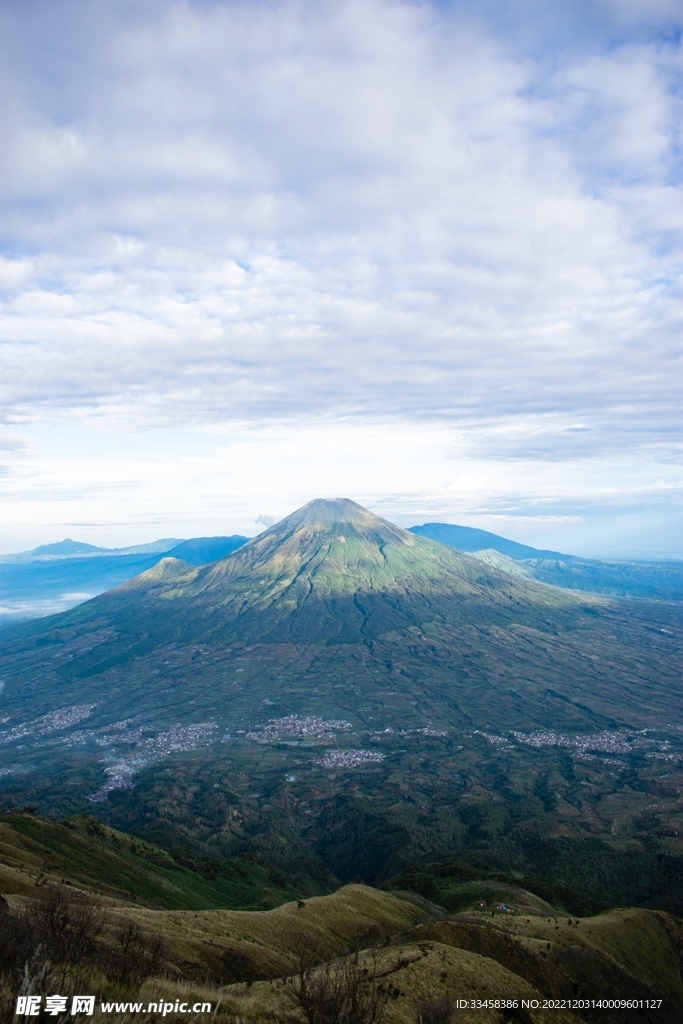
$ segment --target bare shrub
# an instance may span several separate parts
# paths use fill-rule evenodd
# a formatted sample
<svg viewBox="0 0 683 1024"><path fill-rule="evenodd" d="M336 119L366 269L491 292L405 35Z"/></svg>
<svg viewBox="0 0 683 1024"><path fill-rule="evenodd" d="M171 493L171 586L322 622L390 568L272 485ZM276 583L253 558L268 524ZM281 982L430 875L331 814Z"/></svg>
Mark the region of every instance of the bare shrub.
<svg viewBox="0 0 683 1024"><path fill-rule="evenodd" d="M0 908L0 970L6 983L13 992L19 992L24 977L28 974L33 977L43 976L48 968L51 977L58 984L63 984L74 971L98 960L101 951L97 942L105 920L104 911L93 904L75 901L73 897L56 886L45 886L34 901L25 908L13 913L6 907Z"/></svg>
<svg viewBox="0 0 683 1024"><path fill-rule="evenodd" d="M126 985L139 984L145 979L160 972L168 956L168 944L160 933L146 934L135 921L127 919L114 932L114 946L108 957L107 972L114 980Z"/></svg>
<svg viewBox="0 0 683 1024"><path fill-rule="evenodd" d="M28 922L43 950L46 958L54 964L77 966L93 960L100 953L97 941L105 922L105 910L91 903L77 901L69 894L55 886L46 886L27 912Z"/></svg>
<svg viewBox="0 0 683 1024"><path fill-rule="evenodd" d="M104 911L91 903L79 900L56 886L42 886L34 902L13 912L6 904L0 906L0 1020L13 1019L17 995L40 995L58 992L68 997L79 991L87 991L103 978L99 969L102 951L97 940L104 924Z"/></svg>
<svg viewBox="0 0 683 1024"><path fill-rule="evenodd" d="M294 952L297 958L297 970L290 976L282 979L283 990L290 1002L303 1012L308 1024L380 1024L390 992L387 987L378 981L376 959L373 953L369 966L364 966L358 953L321 965L318 951L302 942Z"/></svg>
<svg viewBox="0 0 683 1024"><path fill-rule="evenodd" d="M56 885L41 885L32 901L14 910L4 901L0 902L0 1021L13 1019L17 996L59 994L69 998L79 992L96 991L109 981L124 986L129 991L149 977L160 973L168 956L167 943L161 934L144 932L134 920L118 918L103 940L101 934L105 925L110 921L109 912L93 903L83 894L74 894Z"/></svg>

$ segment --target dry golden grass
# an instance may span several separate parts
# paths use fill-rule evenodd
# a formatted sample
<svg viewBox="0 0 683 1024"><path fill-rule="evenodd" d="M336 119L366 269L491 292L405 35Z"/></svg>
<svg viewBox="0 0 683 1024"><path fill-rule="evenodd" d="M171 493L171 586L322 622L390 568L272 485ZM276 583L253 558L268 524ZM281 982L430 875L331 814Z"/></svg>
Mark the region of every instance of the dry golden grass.
<svg viewBox="0 0 683 1024"><path fill-rule="evenodd" d="M489 958L436 942L419 942L377 949L375 965L378 978L392 989L383 1020L387 1024L415 1024L415 1007L420 1000L446 994L452 999L542 999L542 995L528 983ZM217 1007L216 1020L249 1024L270 1024L274 1021L300 1023L305 1019L287 999L282 986L278 981L261 981L250 985L238 984L218 989L155 980L147 982L142 991L145 999L205 999ZM502 1018L499 1008L458 1010L457 1020L463 1024L499 1024ZM529 1018L536 1024L572 1024L578 1019L566 1011L529 1010ZM370 967L371 952L361 955Z"/></svg>
<svg viewBox="0 0 683 1024"><path fill-rule="evenodd" d="M677 955L683 942L683 927L678 919L662 912L637 909L618 909L595 917L582 919L563 916L512 915L469 912L458 915L449 920L418 925L412 933L415 938L439 941L490 957L536 986L548 997L571 998L579 994L594 998L647 998L652 995L662 998L670 1007L683 1006L683 988Z"/></svg>
<svg viewBox="0 0 683 1024"><path fill-rule="evenodd" d="M391 993L382 1024L415 1024L415 1007L421 999L447 996L452 1000L528 1000L577 996L576 978L582 992L604 997L661 996L675 1017L676 1007L683 1006L683 991L677 957L683 942L683 925L676 918L658 911L621 909L584 919L534 913L496 914L472 911L439 919L429 918L425 906L361 885L349 885L332 894L261 912L221 911L191 912L155 911L120 905L110 910L103 940L110 941L117 924L132 918L148 933L162 932L170 946L166 977L148 978L137 991L125 991L125 986L106 984L109 1000L149 1002L211 1003L215 1024L302 1024L301 1013L288 997L281 977L293 973L298 949L318 962L336 960L352 949L360 950L361 965L368 967ZM570 1024L578 1018L567 1012L527 1008L516 1020L534 1024ZM500 1024L505 1018L500 1007L458 1009L457 1020L465 1024ZM98 1007L93 1021L153 1023L155 1014L101 1014ZM252 983L215 984L230 977L230 965L237 966L233 976L254 978ZM178 1023L209 1019L189 1013L171 1017ZM605 1024L613 1024L619 1018L604 1013ZM25 903L26 896L14 895L10 902Z"/></svg>
<svg viewBox="0 0 683 1024"><path fill-rule="evenodd" d="M419 905L363 885L348 885L329 895L286 904L269 911L156 911L128 908L119 910L117 916L133 917L145 931L163 933L171 948L170 962L186 976L205 977L210 973L215 977L225 976L224 957L236 953L254 978L273 978L287 971L286 951L293 941L302 939L328 959L340 955L348 949L369 945L383 937L401 932L428 917Z"/></svg>
<svg viewBox="0 0 683 1024"><path fill-rule="evenodd" d="M591 918L520 916L497 915L494 921L495 926L514 936L532 941L550 942L564 948L581 948L602 953L627 973L653 989L664 987L683 998L683 990L676 952L678 944L683 940L683 928L680 921L667 913L636 908L618 908ZM483 915L472 913L458 916L475 921L487 918Z"/></svg>

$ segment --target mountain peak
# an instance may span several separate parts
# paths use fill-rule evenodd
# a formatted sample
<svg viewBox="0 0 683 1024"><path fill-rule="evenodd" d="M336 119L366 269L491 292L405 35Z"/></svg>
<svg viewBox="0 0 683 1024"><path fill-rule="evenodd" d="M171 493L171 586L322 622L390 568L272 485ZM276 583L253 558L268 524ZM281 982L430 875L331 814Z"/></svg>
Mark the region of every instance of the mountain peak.
<svg viewBox="0 0 683 1024"><path fill-rule="evenodd" d="M75 541L70 538L67 538L59 542L38 546L29 553L34 556L59 555L66 555L90 552L98 552L105 550L89 543Z"/></svg>
<svg viewBox="0 0 683 1024"><path fill-rule="evenodd" d="M294 517L310 520L314 519L325 522L335 522L340 520L359 521L369 516L378 518L358 503L348 498L339 497L335 498L315 498L285 518L290 519Z"/></svg>
<svg viewBox="0 0 683 1024"><path fill-rule="evenodd" d="M166 556L161 559L152 567L122 584L121 589L145 589L151 586L168 581L192 571L193 566L183 560L170 556Z"/></svg>
<svg viewBox="0 0 683 1024"><path fill-rule="evenodd" d="M330 540L344 544L351 537L378 547L388 544L403 547L414 547L415 539L409 532L378 516L351 499L345 498L314 499L262 533L246 547L273 543L281 544L288 536L303 541L306 537L311 544L319 545L328 535Z"/></svg>

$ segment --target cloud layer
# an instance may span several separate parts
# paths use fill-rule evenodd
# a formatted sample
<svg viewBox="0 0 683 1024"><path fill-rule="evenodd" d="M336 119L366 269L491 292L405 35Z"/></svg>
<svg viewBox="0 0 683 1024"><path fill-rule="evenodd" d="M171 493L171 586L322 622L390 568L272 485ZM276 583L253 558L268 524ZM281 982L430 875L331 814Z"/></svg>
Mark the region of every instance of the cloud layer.
<svg viewBox="0 0 683 1024"><path fill-rule="evenodd" d="M567 464L565 490L577 492L577 459L627 463L633 485L647 487L648 465L673 466L678 455L681 312L681 29L678 4L666 2L471 3L317 2L54 3L32 0L2 9L6 155L2 206L0 420L11 426L74 422L106 429L136 431L258 425L400 424L451 430L454 458ZM23 457L8 446L10 467Z"/></svg>

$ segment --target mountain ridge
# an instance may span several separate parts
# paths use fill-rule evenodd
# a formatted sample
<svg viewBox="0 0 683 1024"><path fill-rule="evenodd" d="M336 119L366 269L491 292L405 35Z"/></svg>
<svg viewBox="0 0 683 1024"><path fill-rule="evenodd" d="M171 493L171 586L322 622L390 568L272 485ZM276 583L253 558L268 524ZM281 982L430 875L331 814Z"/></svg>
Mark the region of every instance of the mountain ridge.
<svg viewBox="0 0 683 1024"><path fill-rule="evenodd" d="M611 596L657 599L667 601L683 601L683 561L674 559L661 560L592 559L533 548L481 530L441 523L430 523L410 528L411 532L433 539L459 550L467 551L480 560L513 575L567 590Z"/></svg>
<svg viewBox="0 0 683 1024"><path fill-rule="evenodd" d="M466 552L470 553L487 549L493 549L514 559L539 558L562 559L572 559L573 556L550 550L544 550L520 543L481 529L436 522L432 522L409 527L409 531Z"/></svg>

